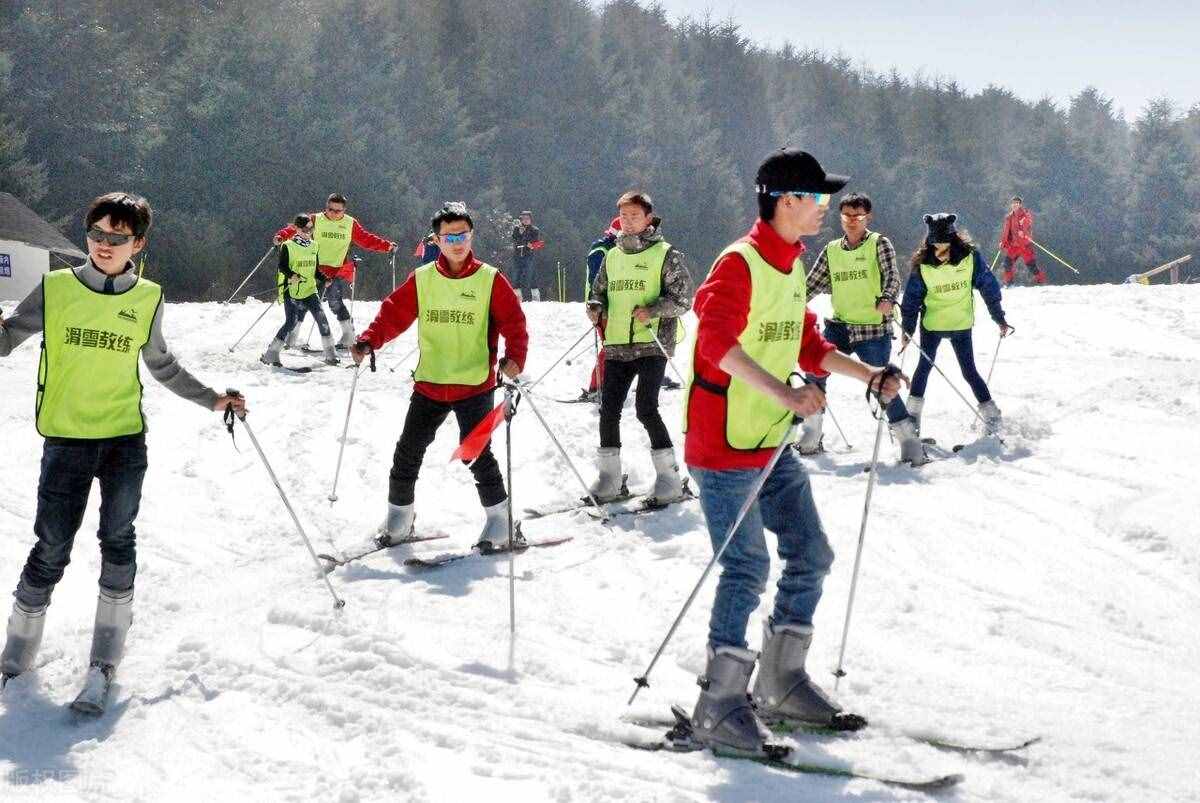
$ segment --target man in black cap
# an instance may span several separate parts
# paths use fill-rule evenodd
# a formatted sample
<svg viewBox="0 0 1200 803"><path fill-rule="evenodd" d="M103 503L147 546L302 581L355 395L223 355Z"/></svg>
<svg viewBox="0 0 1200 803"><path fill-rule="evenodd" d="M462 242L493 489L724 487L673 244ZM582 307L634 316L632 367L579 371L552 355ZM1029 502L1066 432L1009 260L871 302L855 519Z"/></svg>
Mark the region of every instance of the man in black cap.
<svg viewBox="0 0 1200 803"><path fill-rule="evenodd" d="M524 291L529 288L531 301L540 301L540 289L537 284L534 266L534 252L545 246L539 230L532 222L532 211L526 210L520 213L518 223L513 227L512 237L514 252L514 268L512 277L512 283L521 299L524 300Z"/></svg>
<svg viewBox="0 0 1200 803"><path fill-rule="evenodd" d="M840 353L818 333L815 314L808 312L802 238L819 232L831 195L848 183L848 177L826 174L814 156L786 148L770 155L758 169L755 187L760 216L746 236L721 252L693 303L699 321L685 415L685 462L699 487L701 504L714 548L718 550L774 452L791 434L792 415L813 415L824 406L823 392L812 384L794 388L787 380L796 367L813 374L840 373L866 382L886 400L899 393L900 379ZM693 718L695 734L715 749L759 754L769 733L759 719L813 722L832 727L859 727L866 721L843 713L808 676L804 665L812 634L812 617L833 558L814 503L808 477L794 450L785 448L721 557L722 570L710 619L707 666ZM774 531L784 565L772 612L765 624L761 666L752 692L757 712L746 695L758 655L747 648L746 631L771 570L763 528Z"/></svg>

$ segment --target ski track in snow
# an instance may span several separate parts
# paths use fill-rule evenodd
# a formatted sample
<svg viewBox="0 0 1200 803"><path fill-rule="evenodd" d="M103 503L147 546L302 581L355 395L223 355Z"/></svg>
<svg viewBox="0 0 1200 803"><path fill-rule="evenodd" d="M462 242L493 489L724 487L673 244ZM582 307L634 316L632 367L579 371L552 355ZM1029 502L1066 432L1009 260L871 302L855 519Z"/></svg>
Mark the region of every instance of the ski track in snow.
<svg viewBox="0 0 1200 803"><path fill-rule="evenodd" d="M93 495L68 572L55 594L37 670L13 682L0 700L0 799L245 799L310 801L511 799L569 801L917 800L925 795L872 782L796 776L706 754L666 755L630 751L619 740L656 735L621 720L630 691L712 553L696 502L604 527L580 512L525 523L530 538L572 534L573 542L515 557L517 635L509 640L508 557L469 560L418 575L384 552L330 575L348 607L337 613L242 427L233 446L220 421L146 379L150 463L138 525L140 562L134 629L105 717L77 722L66 713L83 675L94 609L98 491ZM928 391L923 433L966 449L914 472L895 466L896 448L884 442L839 700L880 726L850 738L804 738L799 758L904 775L963 772L965 783L939 797L967 801L1185 800L1196 793L1200 698L1200 508L1194 456L1200 451L1200 286L1101 286L1010 289L1004 303L1019 333L1004 343L991 387L1006 417L1006 448L973 432L971 415L935 372ZM189 369L219 389L235 386L248 396L251 424L319 552L369 535L384 514L390 459L411 391L412 330L379 354L379 371L360 378L335 505L328 501L352 371L324 367L304 377L268 371L256 361L280 316L270 313L232 354L227 348L263 308L248 304L170 304L165 334ZM838 558L825 587L809 669L831 688L875 425L852 381L834 377L829 400L855 448L845 453L834 429L825 436L830 452L809 463L818 504ZM32 422L37 345L29 342L0 365L7 482L0 498L0 584L14 585L30 545L41 444ZM466 467L448 461L458 430L449 420L430 448L418 487L418 528L444 529L452 538L416 545L419 554L462 549L473 543L483 517ZM694 702L714 581L710 579L631 712L662 716L671 702ZM580 490L525 403L513 422L516 508L561 504ZM557 367L534 400L587 480L597 439L595 407L552 402L577 395L592 362ZM537 377L587 328L580 304L527 304L532 346L527 376ZM896 734L914 730L988 742L1041 734L1042 742L1007 762L943 753ZM646 436L632 415L632 396L622 428L630 487L644 491L653 479ZM995 327L979 312L975 353L985 373L995 347ZM664 418L678 438L680 392L663 392ZM949 347L937 362L965 392ZM756 648L770 593L750 624ZM359 303L355 318L364 326L379 304ZM287 364L311 364L317 357L284 352ZM685 371L690 340L676 362Z"/></svg>

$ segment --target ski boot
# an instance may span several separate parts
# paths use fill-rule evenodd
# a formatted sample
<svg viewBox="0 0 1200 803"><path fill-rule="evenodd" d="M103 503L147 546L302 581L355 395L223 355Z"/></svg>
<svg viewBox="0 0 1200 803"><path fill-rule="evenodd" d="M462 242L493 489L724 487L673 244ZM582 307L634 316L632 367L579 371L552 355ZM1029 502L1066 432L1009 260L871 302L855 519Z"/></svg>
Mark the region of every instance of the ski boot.
<svg viewBox="0 0 1200 803"><path fill-rule="evenodd" d="M260 357L260 361L267 365L275 367L282 367L280 356L281 350L285 347L285 343L278 338L274 338L266 350Z"/></svg>
<svg viewBox="0 0 1200 803"><path fill-rule="evenodd" d="M1002 422L1002 415L1000 410L994 400L989 399L988 401L981 404L979 410L985 422L985 433L989 435L995 435L999 432Z"/></svg>
<svg viewBox="0 0 1200 803"><path fill-rule="evenodd" d="M764 623L764 636L762 656L752 695L759 714L765 722L796 722L814 724L841 730L855 730L866 725L865 719L851 714L846 714L811 679L805 669L806 656L812 640L813 628L809 625L773 625L769 621Z"/></svg>
<svg viewBox="0 0 1200 803"><path fill-rule="evenodd" d="M506 499L498 503L484 508L486 519L479 538L475 546L484 554L507 550L509 543L509 521L508 500ZM513 545L514 549L520 549L525 541L518 523L513 532Z"/></svg>
<svg viewBox="0 0 1200 803"><path fill-rule="evenodd" d="M289 333L284 340L284 348L291 351L296 349L298 341L300 326L298 322Z"/></svg>
<svg viewBox="0 0 1200 803"><path fill-rule="evenodd" d="M900 462L909 464L915 467L923 465L928 462L922 443L917 433L915 424L911 416L889 425L891 432L899 443L900 451Z"/></svg>
<svg viewBox="0 0 1200 803"><path fill-rule="evenodd" d="M923 397L910 395L906 403L906 408L909 415L909 419L913 422L914 432L915 436L920 439L921 419L924 401Z"/></svg>
<svg viewBox="0 0 1200 803"><path fill-rule="evenodd" d="M589 488L589 493L599 502L611 501L622 496L627 492L625 487L621 469L620 447L600 447L597 451L598 478Z"/></svg>
<svg viewBox="0 0 1200 803"><path fill-rule="evenodd" d="M804 418L803 423L801 437L794 447L801 455L810 456L824 453L823 440L823 411Z"/></svg>
<svg viewBox="0 0 1200 803"><path fill-rule="evenodd" d="M323 362L327 365L334 366L340 364L340 360L337 356L333 339L331 335L322 335L323 355Z"/></svg>
<svg viewBox="0 0 1200 803"><path fill-rule="evenodd" d="M44 628L46 606L36 609L29 609L14 601L13 609L8 621L6 642L0 658L0 689L10 679L28 671L32 666L41 644Z"/></svg>
<svg viewBox="0 0 1200 803"><path fill-rule="evenodd" d="M762 755L770 733L757 716L747 697L747 689L757 656L753 651L730 646L722 646L715 649L709 648L706 672L696 680L702 689L692 716L695 738L715 752L727 752L742 755Z"/></svg>
<svg viewBox="0 0 1200 803"><path fill-rule="evenodd" d="M83 688L70 707L80 714L98 715L104 712L110 686L124 654L128 631L132 623L133 590L114 592L101 586L98 600L89 665Z"/></svg>
<svg viewBox="0 0 1200 803"><path fill-rule="evenodd" d="M352 319L345 319L339 321L342 332L340 340L337 344L337 348L342 349L350 349L354 344L356 340L356 336L353 325Z"/></svg>
<svg viewBox="0 0 1200 803"><path fill-rule="evenodd" d="M651 451L651 457L656 473L655 483L651 493L646 501L651 505L664 505L686 498L680 474L673 447L666 448Z"/></svg>
<svg viewBox="0 0 1200 803"><path fill-rule="evenodd" d="M1045 285L1047 281L1047 275L1044 270L1039 269L1034 273L1033 280L1036 285Z"/></svg>

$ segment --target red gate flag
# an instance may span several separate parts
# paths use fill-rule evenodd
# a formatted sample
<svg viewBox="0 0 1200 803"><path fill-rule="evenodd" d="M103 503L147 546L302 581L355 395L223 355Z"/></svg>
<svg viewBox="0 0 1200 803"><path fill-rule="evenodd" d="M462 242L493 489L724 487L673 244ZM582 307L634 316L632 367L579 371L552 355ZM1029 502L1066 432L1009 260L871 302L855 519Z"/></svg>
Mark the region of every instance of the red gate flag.
<svg viewBox="0 0 1200 803"><path fill-rule="evenodd" d="M472 462L478 458L487 446L494 432L505 419L507 399L505 399L490 412L462 441L459 446L453 453L450 460L461 460L465 462Z"/></svg>

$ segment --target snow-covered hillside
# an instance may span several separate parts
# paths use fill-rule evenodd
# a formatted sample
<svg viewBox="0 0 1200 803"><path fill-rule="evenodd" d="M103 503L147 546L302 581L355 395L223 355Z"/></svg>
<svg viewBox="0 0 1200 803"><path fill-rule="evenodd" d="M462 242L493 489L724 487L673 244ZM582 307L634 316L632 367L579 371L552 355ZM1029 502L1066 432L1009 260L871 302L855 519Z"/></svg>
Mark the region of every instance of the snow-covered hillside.
<svg viewBox="0 0 1200 803"><path fill-rule="evenodd" d="M244 431L233 446L218 416L179 400L147 378L150 464L138 526L140 567L131 644L106 716L77 724L65 712L85 669L98 571L96 491L64 580L55 593L38 670L13 682L0 699L0 800L314 800L910 800L924 795L875 783L786 774L739 760L633 751L620 740L654 735L625 721L625 700L712 552L695 502L605 528L581 513L529 521L527 536L574 535L569 544L516 557L517 633L509 639L508 560L481 557L418 575L386 552L330 576L348 606L337 614ZM906 775L961 772L966 780L947 797L964 801L1185 800L1197 795L1200 693L1200 288L1195 285L1016 288L1004 300L1018 333L1004 344L991 387L1007 421L1006 446L975 440L970 414L936 373L927 394L924 433L968 448L916 471L898 467L889 443L874 500L840 700L880 725L854 738L803 738L799 759ZM411 332L380 354L380 371L360 380L336 505L327 502L352 371L325 368L303 378L271 372L256 361L280 315L274 310L234 354L226 349L263 309L250 304L170 304L166 336L191 370L218 388L237 387L248 396L253 426L319 551L366 536L382 518L392 453L408 402ZM829 400L854 449L827 433L832 452L810 463L818 505L838 558L818 611L810 669L831 686L875 428L858 386L834 379ZM33 341L0 363L3 489L0 493L0 585L7 599L31 544L41 443L32 422L37 346ZM449 421L430 450L418 489L418 527L445 529L453 538L418 546L423 554L470 546L483 519L468 470L449 459L458 431ZM670 702L693 703L703 662L711 580L634 706L637 714L664 714ZM565 502L579 487L525 404L513 423L516 506ZM587 479L591 479L597 420L595 408L551 401L577 395L591 359L555 369L536 402ZM528 304L532 344L528 375L537 377L587 326L579 304ZM1040 735L1043 741L1008 762L950 754L904 738L904 729L989 741ZM623 428L631 487L646 488L653 477L646 438L629 407ZM978 356L985 372L996 343L996 327L982 319L976 329ZM664 393L668 425L678 434L680 393ZM964 389L948 347L938 361ZM359 304L356 317L363 326L378 304Z"/></svg>

